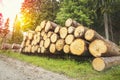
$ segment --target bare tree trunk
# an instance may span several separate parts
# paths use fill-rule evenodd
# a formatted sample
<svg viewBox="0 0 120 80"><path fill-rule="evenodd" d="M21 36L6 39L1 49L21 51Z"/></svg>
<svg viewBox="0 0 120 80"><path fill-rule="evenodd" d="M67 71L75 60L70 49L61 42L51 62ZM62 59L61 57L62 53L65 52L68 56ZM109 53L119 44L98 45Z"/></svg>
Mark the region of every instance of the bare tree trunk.
<svg viewBox="0 0 120 80"><path fill-rule="evenodd" d="M110 30L111 40L114 41L113 31L111 18L109 14L108 19L109 17L109 22Z"/></svg>
<svg viewBox="0 0 120 80"><path fill-rule="evenodd" d="M106 12L105 11L103 15L104 19L105 32L106 39L109 40L109 36L108 23L108 16ZM104 0L102 0L102 4L105 5L105 10L106 8L106 6Z"/></svg>

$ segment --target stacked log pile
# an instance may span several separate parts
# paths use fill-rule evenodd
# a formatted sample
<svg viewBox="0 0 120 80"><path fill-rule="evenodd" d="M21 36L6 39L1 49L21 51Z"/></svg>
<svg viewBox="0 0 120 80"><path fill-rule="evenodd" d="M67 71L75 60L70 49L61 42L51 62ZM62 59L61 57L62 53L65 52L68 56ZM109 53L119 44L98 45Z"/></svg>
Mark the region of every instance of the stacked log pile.
<svg viewBox="0 0 120 80"><path fill-rule="evenodd" d="M89 55L84 53L87 51L89 51L91 55L92 55L97 58L94 59L92 64L94 69L98 71L100 71L110 67L117 64L120 64L120 62L117 63L116 60L119 61L120 61L120 57L118 57L120 55L120 50L116 44L112 42L107 40L104 38L99 34L95 31L84 26L74 20L73 21L70 17L69 19L67 19L65 23L65 27L60 26L53 22L44 20L36 27L35 31L28 31L27 35L24 36L23 41L21 45L21 52L25 53L36 54L34 53L43 54L48 53L52 54L56 54L59 52L61 52L67 54L71 54L79 56L84 55ZM116 57L114 56L118 56ZM115 63L113 63L114 61ZM114 64L111 64L112 63Z"/></svg>

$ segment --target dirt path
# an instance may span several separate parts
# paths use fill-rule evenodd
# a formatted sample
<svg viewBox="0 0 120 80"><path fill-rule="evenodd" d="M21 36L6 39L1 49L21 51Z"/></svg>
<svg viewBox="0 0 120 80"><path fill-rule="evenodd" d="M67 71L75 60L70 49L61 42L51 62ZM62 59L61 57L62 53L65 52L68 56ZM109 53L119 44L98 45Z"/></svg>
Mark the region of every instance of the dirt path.
<svg viewBox="0 0 120 80"><path fill-rule="evenodd" d="M43 68L37 67L24 62L22 62L18 60L10 58L9 58L5 56L0 55L0 80L72 80L74 79L70 79L66 77L66 76L51 72L51 71L44 70Z"/></svg>

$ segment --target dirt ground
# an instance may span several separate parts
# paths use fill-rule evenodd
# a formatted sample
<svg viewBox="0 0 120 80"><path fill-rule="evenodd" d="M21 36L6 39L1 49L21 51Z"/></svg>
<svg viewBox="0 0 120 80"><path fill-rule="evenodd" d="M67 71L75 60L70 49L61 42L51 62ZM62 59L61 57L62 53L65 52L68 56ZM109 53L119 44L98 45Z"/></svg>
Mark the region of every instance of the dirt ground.
<svg viewBox="0 0 120 80"><path fill-rule="evenodd" d="M0 55L0 80L74 80L72 79L71 79L61 74L50 72L52 71L48 71L42 68L34 66L30 64L14 59L4 56Z"/></svg>

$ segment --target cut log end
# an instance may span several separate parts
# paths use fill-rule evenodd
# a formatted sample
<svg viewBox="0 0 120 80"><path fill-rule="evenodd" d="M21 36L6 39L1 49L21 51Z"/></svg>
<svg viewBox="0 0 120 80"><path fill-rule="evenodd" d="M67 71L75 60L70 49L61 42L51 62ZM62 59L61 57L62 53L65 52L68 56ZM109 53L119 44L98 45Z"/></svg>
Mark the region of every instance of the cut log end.
<svg viewBox="0 0 120 80"><path fill-rule="evenodd" d="M70 17L69 19L66 20L65 25L67 27L71 26L73 21Z"/></svg>
<svg viewBox="0 0 120 80"><path fill-rule="evenodd" d="M51 53L55 53L56 51L55 44L51 44L49 50Z"/></svg>
<svg viewBox="0 0 120 80"><path fill-rule="evenodd" d="M70 50L72 54L76 55L80 55L84 53L85 50L86 52L86 48L84 40L80 39L77 39L73 41L70 46Z"/></svg>
<svg viewBox="0 0 120 80"><path fill-rule="evenodd" d="M81 25L82 26L79 26L75 29L74 34L75 37L82 37L83 36L85 32L85 28Z"/></svg>
<svg viewBox="0 0 120 80"><path fill-rule="evenodd" d="M105 63L103 59L101 58L95 58L92 63L93 68L98 71L101 71L105 69Z"/></svg>
<svg viewBox="0 0 120 80"><path fill-rule="evenodd" d="M65 45L63 48L63 50L65 53L69 53L70 51L70 46L69 45Z"/></svg>
<svg viewBox="0 0 120 80"><path fill-rule="evenodd" d="M53 43L57 41L58 37L59 36L55 33L52 34L50 40L51 38L51 42L53 42Z"/></svg>
<svg viewBox="0 0 120 80"><path fill-rule="evenodd" d="M104 41L100 40L94 40L89 46L89 50L91 54L95 57L99 57L103 54L107 52L107 47Z"/></svg>
<svg viewBox="0 0 120 80"><path fill-rule="evenodd" d="M66 27L62 27L60 30L60 36L62 39L66 37L68 32Z"/></svg>
<svg viewBox="0 0 120 80"><path fill-rule="evenodd" d="M95 33L94 30L90 29L86 31L85 35L85 39L89 41L91 41L94 37Z"/></svg>

